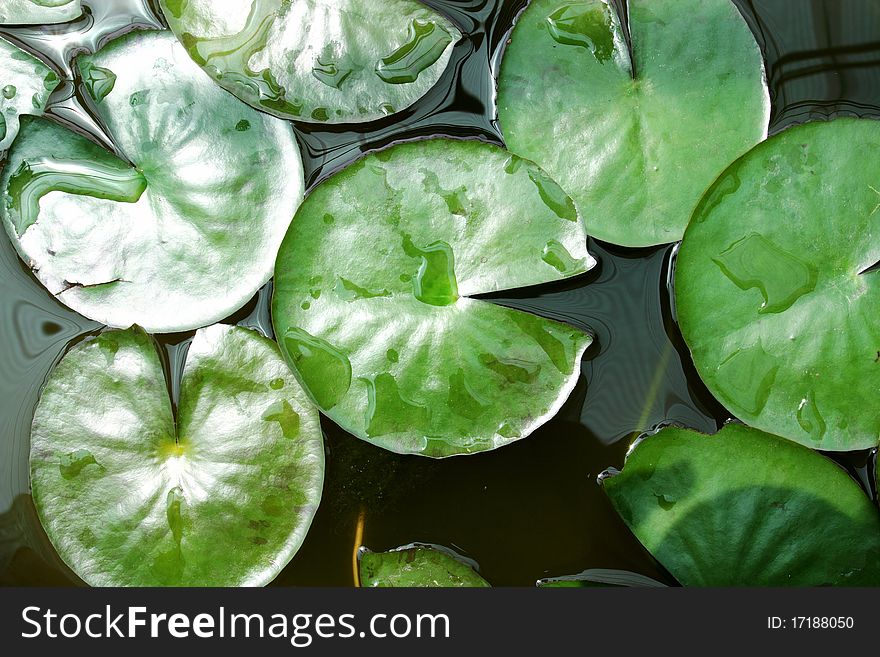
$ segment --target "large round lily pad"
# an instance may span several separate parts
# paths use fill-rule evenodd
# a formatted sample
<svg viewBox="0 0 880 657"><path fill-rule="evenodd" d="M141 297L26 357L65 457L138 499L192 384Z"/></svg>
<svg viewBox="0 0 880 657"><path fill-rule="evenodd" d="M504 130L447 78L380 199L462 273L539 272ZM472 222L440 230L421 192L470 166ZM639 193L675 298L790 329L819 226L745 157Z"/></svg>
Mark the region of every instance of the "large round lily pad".
<svg viewBox="0 0 880 657"><path fill-rule="evenodd" d="M503 60L499 83L499 118L506 143L509 149L540 164L575 199L593 236L618 244L636 247L679 240L701 195L723 168L767 135L769 104L760 49L745 22L730 0L630 0L629 9L630 52L620 16L607 0L534 0L518 21Z"/></svg>
<svg viewBox="0 0 880 657"><path fill-rule="evenodd" d="M272 579L299 549L320 501L324 467L322 434L317 413L285 364L273 342L247 329L217 325L199 331L189 348L176 414L172 409L155 344L139 329L107 332L74 347L51 373L36 410L31 444L31 484L40 519L59 554L78 575L91 585L263 585Z"/></svg>
<svg viewBox="0 0 880 657"><path fill-rule="evenodd" d="M59 83L59 79L55 73L39 60L8 42L0 37L0 158L13 142L19 130L20 114L39 115L43 113L49 96Z"/></svg>
<svg viewBox="0 0 880 657"><path fill-rule="evenodd" d="M192 62L170 32L139 32L120 38L91 57L82 56L76 61L98 113L127 162L74 133L44 119L27 119L11 149L0 183L6 202L0 205L0 216L22 259L30 265L41 282L66 305L94 320L117 327L137 324L154 333L186 330L218 321L240 307L270 278L277 249L303 194L304 185L299 149L290 124L247 107L212 83Z"/></svg>
<svg viewBox="0 0 880 657"><path fill-rule="evenodd" d="M405 109L426 93L438 81L450 58L453 45L461 36L455 25L422 3L411 0L264 0L221 2L213 0L160 0L170 26L185 45L190 55L223 87L256 108L285 118L328 123L369 121Z"/></svg>
<svg viewBox="0 0 880 657"><path fill-rule="evenodd" d="M788 129L756 148L724 172L702 200L685 235L676 264L676 297L679 322L698 370L708 387L736 416L753 426L823 450L849 450L876 446L880 440L880 413L876 412L880 382L880 274L869 270L880 258L880 121L841 119Z"/></svg>
<svg viewBox="0 0 880 657"><path fill-rule="evenodd" d="M844 470L824 456L790 441L737 424L729 424L713 437L682 429L668 428L642 441L629 456L621 474L604 479L604 486L616 510L645 547L685 586L880 585L880 513L857 483Z"/></svg>
<svg viewBox="0 0 880 657"><path fill-rule="evenodd" d="M473 566L449 551L426 545L413 544L386 552L377 553L362 549L358 557L359 563L360 585L364 587L487 587L491 586L474 570Z"/></svg>
<svg viewBox="0 0 880 657"><path fill-rule="evenodd" d="M25 25L35 24L40 25L56 24L71 21L81 16L82 9L80 0L3 0L0 4L0 24Z"/></svg>
<svg viewBox="0 0 880 657"><path fill-rule="evenodd" d="M440 139L402 144L369 156L318 186L300 208L281 247L276 265L273 322L283 354L320 408L347 431L393 451L438 457L491 449L526 435L554 415L572 390L579 375L579 360L591 338L572 327L469 297L473 295L562 279L587 271L595 262L587 252L584 228L570 198L535 165L488 144Z"/></svg>

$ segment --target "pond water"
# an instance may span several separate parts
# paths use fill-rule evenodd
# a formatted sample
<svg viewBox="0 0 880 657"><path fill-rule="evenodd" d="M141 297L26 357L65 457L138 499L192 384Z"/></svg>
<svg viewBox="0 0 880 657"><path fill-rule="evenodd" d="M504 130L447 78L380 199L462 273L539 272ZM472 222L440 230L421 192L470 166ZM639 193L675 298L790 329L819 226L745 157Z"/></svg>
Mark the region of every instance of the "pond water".
<svg viewBox="0 0 880 657"><path fill-rule="evenodd" d="M359 543L380 551L416 541L445 545L478 562L483 575L493 584L531 586L539 578L577 573L588 568L621 568L675 583L626 530L595 480L608 467L621 467L632 438L667 421L710 432L732 416L706 391L696 374L675 323L670 281L676 245L631 250L591 240L588 246L600 265L577 279L488 297L493 301L570 323L596 336L584 359L580 383L558 416L528 438L493 452L438 461L393 454L354 438L324 418L328 463L323 500L305 544L274 583L284 585L352 585L353 557ZM0 534L0 585L77 584L78 580L59 560L41 529L28 492L29 430L34 408L47 373L71 344L102 329L56 302L33 277L4 236L0 243ZM874 0L735 1L764 49L772 103L771 134L801 121L840 115L880 116L880 4ZM456 48L448 69L436 87L410 109L354 130L296 124L310 187L366 152L401 139L441 135L503 143L495 115L495 74L514 19L527 3L522 0L424 0L459 24L466 36ZM0 33L31 50L61 73L72 43L92 43L158 20L146 1L95 2L95 9L74 24L47 29L1 28ZM77 89L71 85L54 93L56 117L102 140L102 128L77 112ZM271 333L269 310L271 282L243 309L227 320ZM173 395L192 333L158 336L166 354L167 379ZM870 490L873 453L859 452L833 456Z"/></svg>

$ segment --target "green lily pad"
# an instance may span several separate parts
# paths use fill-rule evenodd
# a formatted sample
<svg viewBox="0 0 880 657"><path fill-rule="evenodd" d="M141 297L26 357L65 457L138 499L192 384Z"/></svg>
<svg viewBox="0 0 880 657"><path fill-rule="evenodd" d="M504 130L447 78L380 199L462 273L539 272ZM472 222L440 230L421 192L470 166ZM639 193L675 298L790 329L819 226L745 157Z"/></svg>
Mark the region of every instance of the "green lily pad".
<svg viewBox="0 0 880 657"><path fill-rule="evenodd" d="M262 585L274 578L301 546L320 501L324 469L323 440L317 413L291 374L273 342L246 328L217 325L198 331L188 351L176 413L172 410L158 353L151 339L139 329L106 332L71 349L50 375L35 412L31 441L31 485L39 517L58 553L71 568L90 585L138 586L171 585L207 586Z"/></svg>
<svg viewBox="0 0 880 657"><path fill-rule="evenodd" d="M410 0L262 0L219 3L213 0L160 0L168 23L193 58L218 84L256 108L283 118L330 123L370 121L407 108L434 86L447 66L455 42L462 36L458 29L449 21L423 4Z"/></svg>
<svg viewBox="0 0 880 657"><path fill-rule="evenodd" d="M527 435L555 414L573 388L579 376L579 361L591 338L570 326L468 297L566 278L589 270L596 262L587 252L584 229L571 200L535 165L485 143L438 139L402 144L369 156L318 186L301 206L280 249L276 269L272 319L283 354L322 411L350 433L393 451L439 457L491 449Z"/></svg>
<svg viewBox="0 0 880 657"><path fill-rule="evenodd" d="M8 42L0 37L0 157L9 148L19 131L20 114L39 115L43 113L49 96L60 82L56 74L39 60Z"/></svg>
<svg viewBox="0 0 880 657"><path fill-rule="evenodd" d="M760 145L725 171L704 197L689 226L676 261L676 305L681 328L700 375L714 395L745 423L822 450L851 450L876 446L880 440L880 415L875 411L880 379L880 274L869 270L880 258L880 121L841 119L788 129Z"/></svg>
<svg viewBox="0 0 880 657"><path fill-rule="evenodd" d="M0 205L0 216L22 259L31 266L39 280L62 302L91 319L119 328L137 324L152 332L183 331L215 322L237 310L270 278L277 249L303 195L304 183L298 146L290 124L249 108L216 86L195 66L170 32L137 32L116 40L95 55L78 57L77 65L104 125L128 163L75 133L43 119L25 121L11 149L0 183L6 202Z"/></svg>
<svg viewBox="0 0 880 657"><path fill-rule="evenodd" d="M670 427L640 442L630 454L621 473L603 480L612 504L639 540L684 586L880 585L880 513L853 479L831 460L794 442L737 424L728 424L714 437Z"/></svg>
<svg viewBox="0 0 880 657"><path fill-rule="evenodd" d="M56 24L71 21L78 18L83 14L80 0L2 0L0 7L0 24L27 25L35 24L40 25Z"/></svg>
<svg viewBox="0 0 880 657"><path fill-rule="evenodd" d="M487 587L491 586L474 569L472 565L455 556L449 551L438 549L430 546L414 544L386 552L377 553L362 549L358 555L361 587Z"/></svg>
<svg viewBox="0 0 880 657"><path fill-rule="evenodd" d="M633 572L611 569L589 569L576 575L539 579L536 585L541 588L576 588L617 587L664 588L668 586L652 578Z"/></svg>
<svg viewBox="0 0 880 657"><path fill-rule="evenodd" d="M680 239L699 197L724 167L766 136L770 108L760 49L741 15L729 0L629 0L630 53L620 18L608 2L600 0L534 0L520 17L503 60L499 82L499 118L507 147L539 164L575 199L592 236L629 247L671 242Z"/></svg>

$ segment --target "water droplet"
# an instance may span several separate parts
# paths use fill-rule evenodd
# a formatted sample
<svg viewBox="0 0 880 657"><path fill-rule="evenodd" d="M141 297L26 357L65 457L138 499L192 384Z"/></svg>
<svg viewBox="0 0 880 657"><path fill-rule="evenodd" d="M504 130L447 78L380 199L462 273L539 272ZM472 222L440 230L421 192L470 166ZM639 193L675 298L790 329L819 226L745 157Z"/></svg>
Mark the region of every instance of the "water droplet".
<svg viewBox="0 0 880 657"><path fill-rule="evenodd" d="M6 120L4 116L0 113L0 141L6 138L7 127Z"/></svg>
<svg viewBox="0 0 880 657"><path fill-rule="evenodd" d="M95 101L99 102L105 98L113 89L115 85L117 77L111 70L97 66L87 65L82 72L83 80L89 93Z"/></svg>
<svg viewBox="0 0 880 657"><path fill-rule="evenodd" d="M610 59L614 52L614 38L610 8L604 2L582 6L571 4L565 5L556 10L546 18L552 38L560 44L582 47L590 51L598 62L603 63Z"/></svg>
<svg viewBox="0 0 880 657"><path fill-rule="evenodd" d="M611 478L620 474L620 472L617 468L609 467L597 476L597 482L599 485L603 485L605 480Z"/></svg>
<svg viewBox="0 0 880 657"><path fill-rule="evenodd" d="M334 289L335 294L342 300L350 302L359 299L367 299L379 297L386 297L392 295L386 288L379 291L372 291L362 287L340 276Z"/></svg>
<svg viewBox="0 0 880 657"><path fill-rule="evenodd" d="M285 333L283 343L291 363L298 371L302 381L317 403L324 410L332 409L347 393L351 382L351 365L347 357L340 351L324 340L316 337L299 328L289 328Z"/></svg>
<svg viewBox="0 0 880 657"><path fill-rule="evenodd" d="M235 130L239 132L244 132L249 130L251 126L250 122L246 119L242 119L235 125Z"/></svg>
<svg viewBox="0 0 880 657"><path fill-rule="evenodd" d="M560 218L574 222L578 222L578 215L573 201L562 189L559 185L540 169L533 165L528 168L529 177L536 186L543 202Z"/></svg>
<svg viewBox="0 0 880 657"><path fill-rule="evenodd" d="M510 359L500 358L492 354L487 353L483 353L478 356L479 362L486 367L505 378L509 383L532 383L536 378L540 372L540 365L530 362L517 359Z"/></svg>
<svg viewBox="0 0 880 657"><path fill-rule="evenodd" d="M426 407L403 398L400 393L396 379L390 373L383 373L370 380L366 380L368 387L367 432L370 437L403 432L413 433L426 430L430 412Z"/></svg>
<svg viewBox="0 0 880 657"><path fill-rule="evenodd" d="M180 545L182 539L183 529L183 513L185 506L185 500L182 489L178 486L169 490L166 499L166 518L173 537L176 543Z"/></svg>
<svg viewBox="0 0 880 657"><path fill-rule="evenodd" d="M300 420L299 416L286 399L272 404L263 412L262 420L269 422L277 422L281 429L283 436L288 439L294 439L299 435Z"/></svg>
<svg viewBox="0 0 880 657"><path fill-rule="evenodd" d="M129 105L132 107L137 107L142 105L146 103L149 95L149 90L140 90L131 94L129 98Z"/></svg>
<svg viewBox="0 0 880 657"><path fill-rule="evenodd" d="M657 500L659 506L664 510L669 510L673 508L677 500L673 496L666 494L661 494L655 492L654 495Z"/></svg>
<svg viewBox="0 0 880 657"><path fill-rule="evenodd" d="M339 62L333 61L329 55L325 55L316 59L316 65L312 67L312 73L315 78L324 84L332 88L339 89L352 72L352 67L345 65L341 65Z"/></svg>
<svg viewBox="0 0 880 657"><path fill-rule="evenodd" d="M386 356L387 360L393 363L397 363L399 360L399 353L394 349L387 349Z"/></svg>
<svg viewBox="0 0 880 657"><path fill-rule="evenodd" d="M449 390L447 398L447 403L450 409L457 414L469 420L475 421L486 412L487 404L485 400L481 400L478 395L468 383L466 379L462 368L458 368L449 378Z"/></svg>
<svg viewBox="0 0 880 657"><path fill-rule="evenodd" d="M817 280L817 271L814 266L779 248L759 234L753 232L745 237L735 242L726 249L713 261L730 280L742 290L758 288L764 300L758 313L781 313L790 307L802 296L810 292L815 288Z"/></svg>
<svg viewBox="0 0 880 657"><path fill-rule="evenodd" d="M523 162L522 158L518 157L514 155L511 155L506 162L504 168L505 173L510 174L515 174L521 167Z"/></svg>
<svg viewBox="0 0 880 657"><path fill-rule="evenodd" d="M321 107L314 109L311 114L312 118L317 121L328 121L329 117L328 109Z"/></svg>
<svg viewBox="0 0 880 657"><path fill-rule="evenodd" d="M444 200L450 213L454 215L463 216L467 216L467 207L469 203L466 193L466 186L461 186L455 190L450 191L442 188L440 184L439 178L435 172L423 169L421 172L424 176L423 181L423 187L427 193L436 194Z"/></svg>
<svg viewBox="0 0 880 657"><path fill-rule="evenodd" d="M328 214L324 214L323 218L323 222L328 225L333 224L335 220L332 214L326 213Z"/></svg>
<svg viewBox="0 0 880 657"><path fill-rule="evenodd" d="M306 310L310 309L311 305L309 301L304 301L306 302L302 302L301 307L302 310Z"/></svg>
<svg viewBox="0 0 880 657"><path fill-rule="evenodd" d="M556 269L562 274L567 275L585 271L585 259L574 259L564 245L557 241L552 240L545 245L543 252L542 260Z"/></svg>
<svg viewBox="0 0 880 657"><path fill-rule="evenodd" d="M285 382L283 378L274 378L269 384L271 389L276 390L280 390L285 386Z"/></svg>
<svg viewBox="0 0 880 657"><path fill-rule="evenodd" d="M102 470L104 470L96 460L93 454L87 450L82 449L60 456L59 467L61 476L67 480L71 479L79 475L83 469L90 465L95 465Z"/></svg>
<svg viewBox="0 0 880 657"><path fill-rule="evenodd" d="M410 24L406 42L392 53L377 62L375 72L383 81L393 84L402 84L415 82L420 74L435 63L443 54L446 48L452 42L452 37L443 27L432 22L415 19Z"/></svg>
<svg viewBox="0 0 880 657"><path fill-rule="evenodd" d="M403 236L403 249L407 255L414 258L420 257L422 261L419 271L413 281L414 296L419 300L429 305L442 306L453 304L459 298L458 293L457 281L454 270L454 255L452 249L448 243L441 241L434 242L423 249L416 247L408 234Z"/></svg>
<svg viewBox="0 0 880 657"><path fill-rule="evenodd" d="M743 408L747 414L757 415L762 411L769 397L779 366L775 358L766 353L759 343L750 347L736 350L719 365L716 378L721 394L734 404Z"/></svg>
<svg viewBox="0 0 880 657"><path fill-rule="evenodd" d="M146 180L138 171L119 162L110 165L93 161L51 159L47 157L23 162L9 179L7 186L9 218L20 236L38 219L40 198L53 191L60 191L72 194L88 195L96 198L133 203L137 201L146 188Z"/></svg>
<svg viewBox="0 0 880 657"><path fill-rule="evenodd" d="M320 298L322 292L320 288L314 288L310 289L310 295L312 298L316 300Z"/></svg>
<svg viewBox="0 0 880 657"><path fill-rule="evenodd" d="M572 374L574 354L572 337L568 328L561 325L557 325L531 314L523 312L516 312L511 315L512 319L522 331L534 339L543 350L556 368L564 374ZM562 334L559 338L554 333Z"/></svg>
<svg viewBox="0 0 880 657"><path fill-rule="evenodd" d="M826 431L826 424L819 411L815 401L814 391L810 391L807 397L802 399L797 410L797 420L802 429L809 434L814 441L819 442L823 439Z"/></svg>
<svg viewBox="0 0 880 657"><path fill-rule="evenodd" d="M5 99L13 99L18 91L14 85L7 85L2 88L2 94Z"/></svg>

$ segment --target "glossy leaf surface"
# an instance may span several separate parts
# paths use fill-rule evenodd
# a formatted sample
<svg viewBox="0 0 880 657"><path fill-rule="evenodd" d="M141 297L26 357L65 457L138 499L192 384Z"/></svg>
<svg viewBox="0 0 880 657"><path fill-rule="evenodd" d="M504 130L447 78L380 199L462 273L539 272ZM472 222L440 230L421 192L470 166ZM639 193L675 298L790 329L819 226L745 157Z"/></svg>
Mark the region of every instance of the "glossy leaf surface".
<svg viewBox="0 0 880 657"><path fill-rule="evenodd" d="M629 10L630 51L621 20L609 2L598 0L534 0L518 21L503 61L499 84L499 116L507 148L538 163L574 198L593 237L631 247L671 242L680 239L694 206L721 170L765 136L770 113L761 53L746 23L730 0L630 0Z"/></svg>
<svg viewBox="0 0 880 657"><path fill-rule="evenodd" d="M645 547L685 586L773 586L880 585L880 512L854 480L830 459L796 443L737 424L729 424L713 437L670 427L642 441L629 455L621 474L604 479L604 486L616 510Z"/></svg>
<svg viewBox="0 0 880 657"><path fill-rule="evenodd" d="M21 115L40 115L45 108L49 96L59 83L57 75L36 58L1 38L0 39L0 157L9 148L18 133Z"/></svg>
<svg viewBox="0 0 880 657"><path fill-rule="evenodd" d="M438 80L449 61L453 45L462 35L451 22L415 0L233 0L161 0L169 24L192 56L220 85L254 107L285 118L328 123L369 121L405 109L428 91Z"/></svg>
<svg viewBox="0 0 880 657"><path fill-rule="evenodd" d="M61 23L71 21L81 16L82 10L80 0L3 0L0 4L0 24L21 25L45 25Z"/></svg>
<svg viewBox="0 0 880 657"><path fill-rule="evenodd" d="M367 157L317 187L300 209L281 248L276 266L273 321L282 352L321 410L349 432L393 451L439 457L491 449L527 435L555 414L579 377L579 360L591 338L566 325L468 297L474 295L562 279L587 271L596 263L587 252L584 229L570 199L539 168L496 147L476 142L432 140L399 145Z"/></svg>
<svg viewBox="0 0 880 657"><path fill-rule="evenodd" d="M412 545L381 553L363 551L359 556L360 582L362 587L486 587L490 586L471 566L446 551L423 545Z"/></svg>
<svg viewBox="0 0 880 657"><path fill-rule="evenodd" d="M851 450L876 446L880 440L880 417L875 408L880 383L880 278L871 268L880 258L880 121L839 119L789 129L763 143L728 169L705 195L686 233L676 264L676 297L679 322L701 378L724 405L750 425L822 450Z"/></svg>
<svg viewBox="0 0 880 657"><path fill-rule="evenodd" d="M285 365L274 343L247 329L217 325L199 331L189 348L176 413L172 409L156 345L140 330L111 331L73 347L51 374L36 410L31 444L31 478L34 500L42 523L60 556L78 575L91 585L152 586L156 585L225 586L266 584L283 568L301 545L320 501L324 470L323 441L317 413Z"/></svg>
<svg viewBox="0 0 880 657"><path fill-rule="evenodd" d="M295 136L287 123L251 109L217 87L194 65L170 32L141 32L122 37L92 56L77 59L87 92L125 161L61 126L37 118L25 123L11 150L0 183L7 202L0 207L0 216L22 259L31 266L39 280L66 305L90 318L118 328L136 324L152 332L182 331L223 319L244 304L269 279L278 246L303 195L302 167Z"/></svg>

